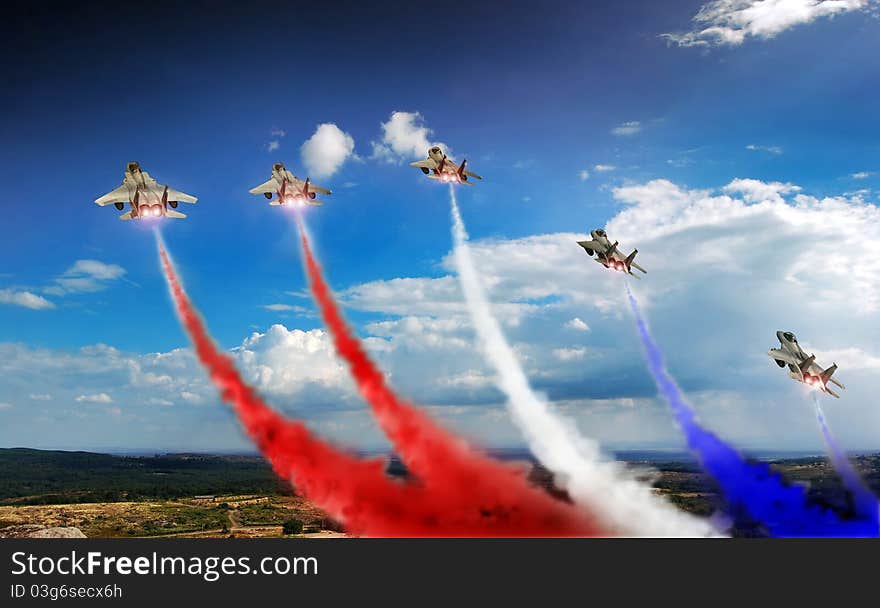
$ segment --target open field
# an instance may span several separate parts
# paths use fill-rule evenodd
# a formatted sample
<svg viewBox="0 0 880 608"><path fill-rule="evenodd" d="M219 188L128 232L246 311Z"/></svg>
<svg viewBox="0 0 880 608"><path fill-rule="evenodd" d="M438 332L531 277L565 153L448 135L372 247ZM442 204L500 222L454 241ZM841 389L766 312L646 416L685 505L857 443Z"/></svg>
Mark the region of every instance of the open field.
<svg viewBox="0 0 880 608"><path fill-rule="evenodd" d="M79 529L88 537L261 537L302 536L323 538L342 535L340 526L309 501L296 495L290 486L277 478L262 458L246 456L167 455L152 457L121 457L79 452L48 452L0 449L0 527L28 524ZM683 509L706 517L724 507L716 488L695 464L680 460L633 459L630 463L635 475L653 483L656 491ZM852 507L832 467L821 456L774 460L772 465L791 482L808 485L810 499L845 513ZM553 485L553 477L547 471L517 455L533 484L566 501L567 495ZM880 454L855 457L854 462L874 491L880 494ZM735 521L734 535L759 537L763 532L748 520ZM389 463L389 474L405 476L407 472L397 460Z"/></svg>
<svg viewBox="0 0 880 608"><path fill-rule="evenodd" d="M37 524L49 527L76 527L89 537L145 537L168 536L219 537L282 537L285 522L297 521L301 524L301 533L334 532L338 527L308 501L296 497L222 496L212 500L198 499L158 502L145 501L137 502L81 503L50 505L0 506L0 527L24 524Z"/></svg>

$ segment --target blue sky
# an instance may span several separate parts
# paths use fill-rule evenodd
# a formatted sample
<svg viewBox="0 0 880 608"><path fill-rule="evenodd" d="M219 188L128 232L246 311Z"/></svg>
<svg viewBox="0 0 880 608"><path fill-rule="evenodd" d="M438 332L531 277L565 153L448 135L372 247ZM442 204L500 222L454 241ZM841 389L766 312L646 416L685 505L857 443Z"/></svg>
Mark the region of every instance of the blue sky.
<svg viewBox="0 0 880 608"><path fill-rule="evenodd" d="M880 174L880 132L876 112L880 31L876 3L852 1L852 9L827 15L816 2L800 22L781 14L753 19L720 2L717 26L743 39L732 43L701 34L700 2L590 3L477 3L463 7L335 3L333 8L255 3L245 7L155 8L138 15L123 7L24 15L12 25L2 71L15 85L3 101L0 176L6 186L0 252L0 340L7 366L0 381L0 446L236 449L247 445L189 358L159 270L151 230L91 201L118 185L126 162L137 159L155 179L200 198L185 221L169 222L162 230L192 295L222 346L254 355L241 363L273 401L342 441L379 442L318 329L289 220L246 191L268 178L272 161L306 175L300 147L322 123L333 123L354 141L353 153L333 173L314 180L334 190L324 206L306 212L330 281L348 304L348 313L400 387L479 443L517 443L483 363L463 360L455 350L473 338L456 307L446 193L406 164L417 158L382 135L394 111L411 113L405 126L422 127L487 179L461 194L464 216L499 288L493 295L536 385L609 445L677 445L680 440L653 392L616 287L584 256L545 259L576 266L567 285L494 257L511 248L530 260L565 234L616 225L624 248L637 247L650 275L639 287L671 366L706 415L748 445L817 446L818 436L797 409L766 404L800 396L795 386L757 360L759 396L742 389L753 369L710 340L678 341L685 323L732 338L755 337L729 352L764 354L779 323L787 324L828 353L857 348L856 362L878 356L872 299L860 295L880 284L872 264L856 277L832 277L838 293L856 293L836 316L837 301L819 267L843 251L872 251ZM737 222L763 236L747 253L777 264L779 230L789 230L784 265L769 275L716 263L705 276L668 261L741 243L718 231ZM880 446L880 417L869 400L879 368L867 366L830 423L855 448ZM779 207L766 225L746 212L697 227L677 221L703 206L725 206L724 195L748 205L782 205L832 216L793 215ZM394 280L408 276L433 304L449 296L447 308L402 297ZM721 298L727 284L768 300L767 308ZM818 232L820 223L858 229L859 236ZM817 311L805 320L803 299L819 290ZM677 210L652 215L670 197L682 202ZM752 422L769 408L775 417L758 431ZM795 266L812 255L823 263L806 269ZM162 379L158 390L138 373ZM791 277L781 292L773 278ZM393 150L379 158L373 143ZM812 246L816 233L828 254Z"/></svg>

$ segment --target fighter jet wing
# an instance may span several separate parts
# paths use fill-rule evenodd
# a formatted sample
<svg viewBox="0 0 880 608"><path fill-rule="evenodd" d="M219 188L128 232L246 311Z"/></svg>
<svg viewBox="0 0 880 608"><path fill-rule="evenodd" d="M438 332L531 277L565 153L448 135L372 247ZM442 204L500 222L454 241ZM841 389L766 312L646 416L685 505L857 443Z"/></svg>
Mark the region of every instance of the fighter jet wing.
<svg viewBox="0 0 880 608"><path fill-rule="evenodd" d="M249 193L254 194L277 193L278 185L274 177L260 185L256 187L249 190Z"/></svg>
<svg viewBox="0 0 880 608"><path fill-rule="evenodd" d="M97 205L104 206L108 204L117 203L121 202L126 203L130 202L128 190L127 186L124 184L99 198L94 201Z"/></svg>
<svg viewBox="0 0 880 608"><path fill-rule="evenodd" d="M315 192L328 195L333 193L327 189L310 182L309 183L309 192Z"/></svg>
<svg viewBox="0 0 880 608"><path fill-rule="evenodd" d="M776 360L781 361L794 365L800 365L801 362L802 361L789 352L781 349L770 349L767 355Z"/></svg>
<svg viewBox="0 0 880 608"><path fill-rule="evenodd" d="M195 197L173 189L168 186L168 201L176 201L190 203L196 203L198 199Z"/></svg>
<svg viewBox="0 0 880 608"><path fill-rule="evenodd" d="M437 163L432 159L429 158L424 160L411 163L410 162L410 166L432 170L437 167Z"/></svg>
<svg viewBox="0 0 880 608"><path fill-rule="evenodd" d="M586 250L591 255L593 254L589 252L598 253L604 253L605 249L604 245L595 240L588 240L586 241L578 241L577 244Z"/></svg>

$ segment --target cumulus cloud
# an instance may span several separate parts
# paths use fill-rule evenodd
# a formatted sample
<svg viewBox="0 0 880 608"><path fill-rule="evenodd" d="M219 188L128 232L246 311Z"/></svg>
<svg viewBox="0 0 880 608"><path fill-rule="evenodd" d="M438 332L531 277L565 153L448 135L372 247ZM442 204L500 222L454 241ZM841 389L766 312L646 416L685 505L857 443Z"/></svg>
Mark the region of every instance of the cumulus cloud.
<svg viewBox="0 0 880 608"><path fill-rule="evenodd" d="M589 171L585 169L584 169L580 171L579 170L578 176L581 181L585 181L589 179L590 175Z"/></svg>
<svg viewBox="0 0 880 608"><path fill-rule="evenodd" d="M6 304L18 306L35 310L43 310L55 308L55 304L43 297L28 291L21 291L9 288L4 289L0 289L0 304Z"/></svg>
<svg viewBox="0 0 880 608"><path fill-rule="evenodd" d="M877 382L862 370L873 365L872 354L880 331L871 321L880 301L880 211L857 198L809 196L794 184L743 178L714 190L690 190L663 179L614 189L614 197L626 206L606 227L626 250L636 246L649 275L635 286L664 345L669 348L670 365L710 423L735 438L762 447L819 445L810 417L804 415L799 387L778 372L765 355L777 329L792 329L824 346L822 362L840 358L861 387L848 395L849 416L880 422L870 394ZM606 411L597 404L608 400L641 403L629 416L630 440L676 440L674 425L667 421L651 429L663 415L653 399L654 390L642 368L639 347L623 308L621 278L591 264L575 243L585 235L562 233L507 240L475 241L474 253L490 293L532 381L556 401L567 400L591 411L579 414L581 421L591 420L603 440L614 438L607 421L621 417L619 410ZM467 359L468 319L461 316L459 295L445 277L392 279L353 287L343 293L349 306L400 316L367 328L391 341L386 356L396 377L402 367L418 375L417 366L406 366L400 355L405 344L409 356L420 343L428 347L435 365L450 377L468 370L486 370L483 363ZM863 425L837 420L834 428L862 447L879 438ZM591 319L582 344L570 344L575 319ZM471 394L479 402L490 402L498 396L490 390ZM843 249L835 235L846 235L855 241Z"/></svg>
<svg viewBox="0 0 880 608"><path fill-rule="evenodd" d="M589 327L588 324L578 317L575 317L566 322L565 326L570 329L578 331L589 331Z"/></svg>
<svg viewBox="0 0 880 608"><path fill-rule="evenodd" d="M857 172L850 175L851 178L860 180L870 178L873 174L873 172L861 171L863 172Z"/></svg>
<svg viewBox="0 0 880 608"><path fill-rule="evenodd" d="M597 164L592 168L598 172L608 172L616 170L617 167L613 165L603 164Z"/></svg>
<svg viewBox="0 0 880 608"><path fill-rule="evenodd" d="M45 293L59 296L67 294L96 292L107 288L110 283L123 277L126 273L124 268L116 264L105 263L97 260L84 259L77 261L61 275L55 278L52 285L44 289Z"/></svg>
<svg viewBox="0 0 880 608"><path fill-rule="evenodd" d="M377 142L372 142L372 158L394 162L401 162L405 160L414 160L425 157L429 148L435 145L441 146L447 154L451 156L450 151L446 145L432 140L432 130L425 126L422 115L417 112L394 111L387 122L381 123L382 139Z"/></svg>
<svg viewBox="0 0 880 608"><path fill-rule="evenodd" d="M724 187L724 191L730 193L741 193L744 197L746 201L754 203L769 200L778 203L783 201L782 196L800 191L800 187L794 185L790 183L772 182L765 182L753 179L738 179L733 180L731 183Z"/></svg>
<svg viewBox="0 0 880 608"><path fill-rule="evenodd" d="M671 42L680 46L739 46L748 38L769 39L793 27L812 22L819 19L868 8L873 0L715 0L702 6L693 18L694 29L684 33L669 33L661 35Z"/></svg>
<svg viewBox="0 0 880 608"><path fill-rule="evenodd" d="M741 178L713 189L691 189L664 179L621 186L611 192L622 208L604 227L626 252L639 248L638 258L649 274L633 285L674 374L696 406L703 421L743 447L821 448L806 394L766 356L778 330L792 330L824 366L836 361L847 389L828 416L840 441L853 449L875 446L880 439L880 410L876 406L880 334L880 210L854 196L814 197L794 184ZM681 438L642 363L640 347L625 305L622 277L592 262L575 243L587 237L580 232L473 241L472 252L502 324L533 385L591 435L615 447L680 446ZM179 437L184 445L248 445L188 349L148 354L125 353L102 344L67 353L0 343L0 381L4 402L21 403L37 389L54 397L4 414L17 417L44 407L59 436L75 433L98 441L99 408L76 408L85 421L68 417L64 409L77 397L112 391L124 415L114 422L114 438L125 428L141 442L163 442ZM357 331L396 387L480 444L511 444L520 437L507 418L490 369L480 355L449 255L440 260L441 275L381 279L339 289L346 308L370 314ZM278 408L295 410L320 432L362 446L380 439L324 331L290 328L279 324L245 338L230 352L243 372ZM0 425L0 442L26 442ZM142 436L146 421L163 429L161 435ZM16 427L30 433L24 421Z"/></svg>
<svg viewBox="0 0 880 608"><path fill-rule="evenodd" d="M328 177L336 173L339 169L354 153L355 143L353 137L339 128L335 123L323 123L318 125L313 135L302 144L301 155L303 163L310 175L319 178Z"/></svg>
<svg viewBox="0 0 880 608"><path fill-rule="evenodd" d="M612 129L612 134L618 136L630 136L639 133L642 129L641 121L628 121Z"/></svg>
<svg viewBox="0 0 880 608"><path fill-rule="evenodd" d="M352 400L354 393L345 367L336 357L331 338L322 330L303 331L298 329L290 330L280 324L274 324L264 333L255 332L233 351L245 376L263 392L287 397L302 396L304 401L319 401L326 405Z"/></svg>

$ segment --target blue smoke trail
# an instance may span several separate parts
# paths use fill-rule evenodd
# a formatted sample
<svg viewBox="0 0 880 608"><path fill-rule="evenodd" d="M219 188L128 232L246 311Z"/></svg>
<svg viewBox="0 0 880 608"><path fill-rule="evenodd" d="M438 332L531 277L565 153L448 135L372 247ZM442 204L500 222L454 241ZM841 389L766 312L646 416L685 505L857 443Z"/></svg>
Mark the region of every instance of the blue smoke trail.
<svg viewBox="0 0 880 608"><path fill-rule="evenodd" d="M831 462L833 466L842 479L844 486L853 498L855 511L859 516L870 520L872 517L880 528L880 503L877 498L865 484L862 478L834 438L827 425L817 394L812 392L816 415Z"/></svg>
<svg viewBox="0 0 880 608"><path fill-rule="evenodd" d="M805 488L787 484L778 472L774 472L767 463L746 461L736 450L700 425L693 410L667 371L659 348L653 340L648 327L627 284L627 295L635 318L649 368L660 392L670 405L691 449L705 471L716 480L729 506L735 511L743 511L766 528L771 535L781 537L877 537L879 532L877 518L845 520L832 511L808 502Z"/></svg>

